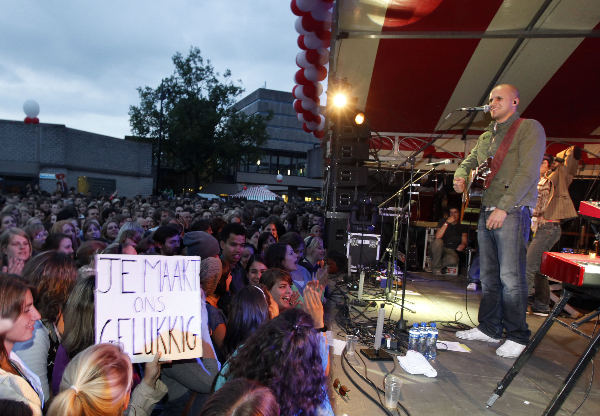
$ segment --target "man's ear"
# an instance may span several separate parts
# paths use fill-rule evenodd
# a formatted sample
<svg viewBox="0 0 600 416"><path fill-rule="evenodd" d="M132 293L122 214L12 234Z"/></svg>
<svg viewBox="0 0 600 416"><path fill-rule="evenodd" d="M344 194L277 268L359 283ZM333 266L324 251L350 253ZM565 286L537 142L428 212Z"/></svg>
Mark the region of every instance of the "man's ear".
<svg viewBox="0 0 600 416"><path fill-rule="evenodd" d="M225 242L221 240L222 241L219 241L220 246L221 250L223 250L225 245Z"/></svg>

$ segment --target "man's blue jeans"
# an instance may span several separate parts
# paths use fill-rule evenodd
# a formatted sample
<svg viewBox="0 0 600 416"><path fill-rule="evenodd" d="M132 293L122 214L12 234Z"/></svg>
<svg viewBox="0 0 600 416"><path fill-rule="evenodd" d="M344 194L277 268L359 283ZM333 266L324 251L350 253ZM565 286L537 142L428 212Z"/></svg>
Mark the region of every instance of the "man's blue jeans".
<svg viewBox="0 0 600 416"><path fill-rule="evenodd" d="M517 207L509 210L501 228L493 230L488 230L485 225L487 220L493 211L481 210L478 226L478 240L480 255L480 277L482 288L482 297L479 310L479 330L491 337L500 339L505 328L507 339L524 345L528 343L530 334L526 321L527 301L526 261L527 243L529 236L531 213L529 207Z"/></svg>

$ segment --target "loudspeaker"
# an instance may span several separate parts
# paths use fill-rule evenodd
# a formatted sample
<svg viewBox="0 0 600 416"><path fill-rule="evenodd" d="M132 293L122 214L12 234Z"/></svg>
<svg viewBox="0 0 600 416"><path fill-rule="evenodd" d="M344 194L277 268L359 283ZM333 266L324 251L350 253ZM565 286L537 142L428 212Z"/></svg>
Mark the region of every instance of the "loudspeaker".
<svg viewBox="0 0 600 416"><path fill-rule="evenodd" d="M328 251L333 250L343 254L345 252L347 237L347 228L349 213L333 212L326 212L325 231L326 239L324 239L327 245L326 247Z"/></svg>
<svg viewBox="0 0 600 416"><path fill-rule="evenodd" d="M368 168L364 166L358 167L352 166L339 165L337 168L337 185L342 187L363 186L367 185L368 173Z"/></svg>
<svg viewBox="0 0 600 416"><path fill-rule="evenodd" d="M352 205L355 200L355 189L357 188L351 187L338 187L336 190L336 210L343 211L350 211Z"/></svg>
<svg viewBox="0 0 600 416"><path fill-rule="evenodd" d="M348 163L352 163L356 161L365 161L369 159L369 142L363 142L351 141L345 140L347 141L340 141L336 147L336 155L339 162L343 164Z"/></svg>

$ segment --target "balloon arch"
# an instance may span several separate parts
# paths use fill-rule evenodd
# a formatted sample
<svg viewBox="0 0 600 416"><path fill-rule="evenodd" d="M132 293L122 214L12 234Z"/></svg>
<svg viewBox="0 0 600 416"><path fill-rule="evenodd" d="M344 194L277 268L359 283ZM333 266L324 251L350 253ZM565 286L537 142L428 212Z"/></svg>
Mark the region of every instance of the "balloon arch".
<svg viewBox="0 0 600 416"><path fill-rule="evenodd" d="M331 29L333 0L291 0L291 8L293 13L298 16L295 22L295 28L299 35L297 43L301 50L296 57L296 63L300 68L295 75L296 85L292 92L295 98L293 105L298 117L305 131L320 139L324 137L325 118L320 112L320 96L323 92L323 87L321 83L327 76L327 67L329 56L329 49L331 38Z"/></svg>

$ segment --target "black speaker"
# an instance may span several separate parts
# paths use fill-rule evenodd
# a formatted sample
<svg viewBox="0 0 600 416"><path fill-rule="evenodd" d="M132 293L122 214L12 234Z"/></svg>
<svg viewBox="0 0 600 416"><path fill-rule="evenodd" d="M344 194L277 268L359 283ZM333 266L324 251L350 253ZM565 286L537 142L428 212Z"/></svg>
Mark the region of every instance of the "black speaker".
<svg viewBox="0 0 600 416"><path fill-rule="evenodd" d="M338 165L337 168L337 185L340 187L344 187L363 186L367 185L368 173L368 168L364 166L356 167L357 166Z"/></svg>
<svg viewBox="0 0 600 416"><path fill-rule="evenodd" d="M345 140L347 141L340 141L336 148L336 155L339 162L343 164L348 163L352 163L356 161L365 161L369 159L369 142L363 142L351 141Z"/></svg>
<svg viewBox="0 0 600 416"><path fill-rule="evenodd" d="M345 253L347 237L347 228L349 213L333 212L326 212L325 229L325 233L326 237L325 241L327 245L326 247L328 251L334 250L341 253Z"/></svg>

